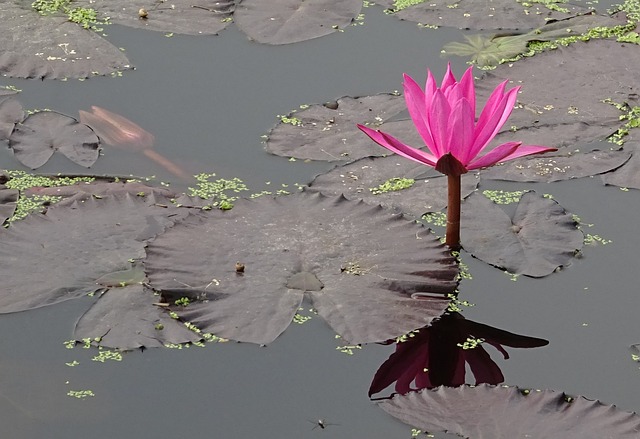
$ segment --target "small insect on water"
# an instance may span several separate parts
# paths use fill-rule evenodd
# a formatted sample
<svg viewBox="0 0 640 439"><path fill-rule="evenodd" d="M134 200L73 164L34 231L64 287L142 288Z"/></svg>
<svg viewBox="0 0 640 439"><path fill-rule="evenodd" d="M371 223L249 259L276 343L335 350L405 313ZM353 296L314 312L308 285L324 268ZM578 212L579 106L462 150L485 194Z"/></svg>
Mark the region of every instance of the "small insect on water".
<svg viewBox="0 0 640 439"><path fill-rule="evenodd" d="M336 426L340 424L330 423L329 423L324 419L319 419L314 421L308 420L308 421L315 424L312 430L315 430L316 428L325 429L329 426Z"/></svg>

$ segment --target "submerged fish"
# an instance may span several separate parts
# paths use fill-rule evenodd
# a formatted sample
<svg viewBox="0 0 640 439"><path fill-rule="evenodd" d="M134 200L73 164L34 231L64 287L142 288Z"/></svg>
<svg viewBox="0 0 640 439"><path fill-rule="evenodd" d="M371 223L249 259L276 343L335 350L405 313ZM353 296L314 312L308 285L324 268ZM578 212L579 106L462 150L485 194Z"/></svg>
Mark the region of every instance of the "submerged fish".
<svg viewBox="0 0 640 439"><path fill-rule="evenodd" d="M170 160L159 153L151 149L156 138L150 133L131 121L122 116L96 106L91 107L92 112L79 111L80 121L94 130L104 143L116 147L123 147L133 151L140 152L158 164L177 177L184 179L190 178L189 174Z"/></svg>

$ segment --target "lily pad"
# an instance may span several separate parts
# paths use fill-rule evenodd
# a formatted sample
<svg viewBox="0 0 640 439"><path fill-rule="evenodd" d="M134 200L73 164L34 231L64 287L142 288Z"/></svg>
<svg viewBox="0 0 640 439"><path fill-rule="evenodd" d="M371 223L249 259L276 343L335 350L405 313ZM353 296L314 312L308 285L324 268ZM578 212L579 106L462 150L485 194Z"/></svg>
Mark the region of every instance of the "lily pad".
<svg viewBox="0 0 640 439"><path fill-rule="evenodd" d="M271 343L287 328L301 303L304 293L308 294L319 314L349 343L363 343L386 340L423 326L443 313L449 301L445 296L455 290L457 269L455 259L427 228L381 207L347 200L343 198L304 193L274 198L264 196L251 200L239 200L233 209L227 211L215 210L208 212L206 219L188 219L157 238L148 246L145 264L150 283L170 304L185 296L191 303L186 307L173 307L180 317L192 323L202 330L225 338L261 344Z"/></svg>
<svg viewBox="0 0 640 439"><path fill-rule="evenodd" d="M541 26L549 20L566 18L577 13L590 11L590 9L561 2L525 2L510 0L493 0L489 2L482 2L470 0L459 0L455 2L438 0L430 0L422 2L411 2L416 4L410 6L399 8L395 0L379 0L375 2L387 8L400 19L433 26L443 26L467 29L529 29Z"/></svg>
<svg viewBox="0 0 640 439"><path fill-rule="evenodd" d="M633 140L625 142L624 148L632 154L631 158L621 167L609 173L602 175L602 179L605 184L628 188L640 189L640 142Z"/></svg>
<svg viewBox="0 0 640 439"><path fill-rule="evenodd" d="M21 103L9 95L0 96L0 140L8 140L16 124L20 122L24 119L24 112Z"/></svg>
<svg viewBox="0 0 640 439"><path fill-rule="evenodd" d="M552 153L547 154L543 157L529 157L516 163L507 162L482 170L480 175L484 178L502 180L526 182L552 182L597 175L607 173L624 165L631 157L631 153L626 151L603 151L596 150L589 152L580 152L576 153L566 152L562 154Z"/></svg>
<svg viewBox="0 0 640 439"><path fill-rule="evenodd" d="M547 42L573 36L579 36L594 28L607 26L612 27L621 23L617 20L607 16L588 14L547 22L543 26L528 32L504 34L465 35L466 43L454 42L446 44L443 48L443 52L449 55L456 55L466 57L470 57L472 62L481 66L495 66L507 59L513 58L528 51L529 42Z"/></svg>
<svg viewBox="0 0 640 439"><path fill-rule="evenodd" d="M444 315L428 327L422 328L396 343L396 350L378 369L369 389L369 396L379 392L395 382L394 388L397 393L405 394L412 390L437 387L441 385L456 386L464 384L467 363L477 383L498 384L504 382L504 377L499 367L484 349L483 344L493 345L502 355L504 359L508 359L509 355L502 345L518 348L530 348L548 345L548 340L520 335L465 319L460 313L452 312Z"/></svg>
<svg viewBox="0 0 640 439"><path fill-rule="evenodd" d="M581 396L573 397L554 390L524 390L516 387L481 385L475 387L465 386L454 388L444 387L396 396L379 404L382 409L399 420L413 426L430 432L445 431L457 434L465 438L482 439L511 438L562 439L600 439L604 438L635 439L640 431L640 416Z"/></svg>
<svg viewBox="0 0 640 439"><path fill-rule="evenodd" d="M268 1L260 0L243 0L237 7L234 16L234 20L237 26L252 39L258 42L277 45L293 43L320 37L333 33L350 25L360 12L362 8L362 0L272 0Z"/></svg>
<svg viewBox="0 0 640 439"><path fill-rule="evenodd" d="M541 277L551 274L558 268L569 264L577 251L582 248L584 237L572 216L555 201L538 195L531 190L522 196L512 217L490 200L478 193L467 198L462 206L461 225L461 240L463 247L475 257L495 266L513 273L534 277Z"/></svg>
<svg viewBox="0 0 640 439"><path fill-rule="evenodd" d="M201 337L188 329L180 322L171 318L163 308L153 305L159 299L153 291L139 283L121 287L111 288L100 296L97 302L84 314L76 325L74 335L75 340L100 338L99 345L103 346L127 350L143 347L147 348L158 347L168 344L173 344L198 341Z"/></svg>
<svg viewBox="0 0 640 439"><path fill-rule="evenodd" d="M173 32L191 35L209 35L216 34L221 31L231 22L231 18L237 2L230 0L199 0L195 2L191 0L172 0L168 2L153 0L74 0L74 4L82 5L88 8L93 8L104 17L109 17L110 22L127 26L165 32ZM140 9L145 9L146 17L142 18L140 14Z"/></svg>
<svg viewBox="0 0 640 439"><path fill-rule="evenodd" d="M357 128L356 124L361 123L375 127L406 110L403 97L392 94L381 94L364 97L345 97L327 103L311 105L282 117L280 123L271 130L266 141L266 150L275 155L305 159L328 161L352 161L363 157L384 155L387 151L375 144Z"/></svg>
<svg viewBox="0 0 640 439"><path fill-rule="evenodd" d="M172 208L167 199L153 195L142 197L128 194L117 196L106 196L100 199L90 196L82 201L76 201L70 206L55 205L49 208L46 214L32 214L0 233L0 276L3 280L0 289L0 313L16 312L45 306L80 297L102 288L96 282L101 276L128 268L130 259L141 259L145 254L144 249L145 241L160 233L188 214L187 209Z"/></svg>
<svg viewBox="0 0 640 439"><path fill-rule="evenodd" d="M41 111L30 115L21 123L16 126L9 140L9 145L20 162L31 169L35 169L45 164L54 153L58 151L74 162L82 166L89 167L96 161L99 155L99 139L89 127L68 116L52 111Z"/></svg>
<svg viewBox="0 0 640 439"><path fill-rule="evenodd" d="M0 5L0 72L9 77L26 78L84 78L92 76L113 74L132 68L123 52L96 33L70 21L66 15L61 13L43 16L31 7L31 2L4 1Z"/></svg>
<svg viewBox="0 0 640 439"><path fill-rule="evenodd" d="M377 204L398 209L417 218L421 217L424 213L439 211L446 207L448 202L447 195L447 179L442 175L424 166L394 154L386 157L364 158L348 164L337 167L326 173L317 176L309 186L309 190L313 192L320 192L326 195L337 195L342 194L347 198L353 200L363 200L370 204ZM476 173L470 173L463 176L461 190L463 198L472 193L477 187L479 180ZM405 183L401 186L394 186L394 181Z"/></svg>
<svg viewBox="0 0 640 439"><path fill-rule="evenodd" d="M477 83L478 96L488 96L498 83L508 79L515 85L523 85L518 97L518 103L503 131L496 138L496 142L520 141L530 144L553 146L567 150L575 151L580 145L604 140L613 134L625 122L620 120L621 112L616 106L603 101L609 99L620 105L634 100L640 85L640 78L635 73L640 67L640 46L624 44L609 40L594 40L587 43L579 42L509 64L501 64ZM548 71L559 71L552 82L548 80ZM523 163L519 160L512 163Z"/></svg>

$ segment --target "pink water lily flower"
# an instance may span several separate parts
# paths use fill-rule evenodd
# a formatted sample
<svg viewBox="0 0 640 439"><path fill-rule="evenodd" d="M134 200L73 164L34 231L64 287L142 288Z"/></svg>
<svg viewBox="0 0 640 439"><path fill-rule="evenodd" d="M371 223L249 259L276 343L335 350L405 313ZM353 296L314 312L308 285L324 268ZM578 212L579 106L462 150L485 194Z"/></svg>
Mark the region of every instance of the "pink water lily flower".
<svg viewBox="0 0 640 439"><path fill-rule="evenodd" d="M497 86L490 96L479 117L476 122L476 99L472 67L468 68L458 83L449 66L440 87L437 87L434 77L429 70L424 91L409 75L404 74L404 93L406 104L415 127L424 141L429 152L417 149L405 144L389 134L361 125L357 126L377 143L393 152L412 160L433 167L440 172L447 175L460 175L470 171L494 165L498 163L533 154L557 150L542 146L524 145L520 142L508 142L500 145L483 154L491 140L495 137L510 115L514 107L520 87L513 88L505 92L506 81Z"/></svg>
<svg viewBox="0 0 640 439"><path fill-rule="evenodd" d="M507 142L486 151L488 145L503 126L513 110L520 87L513 88L505 92L507 80L498 85L487 101L476 121L476 97L472 67L468 68L458 83L449 66L439 89L429 70L424 91L410 76L404 74L404 97L412 120L428 151L417 149L405 144L389 134L359 124L358 127L374 141L389 150L414 161L433 167L448 177L448 196L446 242L449 247L456 250L460 248L460 233L461 175L471 170L479 169L524 156L557 150L549 147L530 145L522 145L522 142Z"/></svg>

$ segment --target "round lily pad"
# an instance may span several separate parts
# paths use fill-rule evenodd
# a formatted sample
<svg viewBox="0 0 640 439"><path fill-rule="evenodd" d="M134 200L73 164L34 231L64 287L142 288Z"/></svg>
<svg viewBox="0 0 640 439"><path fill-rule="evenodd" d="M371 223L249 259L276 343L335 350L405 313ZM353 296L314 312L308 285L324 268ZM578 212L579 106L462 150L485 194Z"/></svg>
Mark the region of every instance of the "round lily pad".
<svg viewBox="0 0 640 439"><path fill-rule="evenodd" d="M557 268L568 265L574 257L576 252L582 248L584 238L583 234L577 227L575 220L554 200L540 196L531 190L522 196L512 217L489 199L477 193L467 198L462 205L461 232L462 246L475 257L512 273L535 277L542 277L553 273Z"/></svg>
<svg viewBox="0 0 640 439"><path fill-rule="evenodd" d="M9 146L14 152L16 158L23 164L33 170L45 164L54 153L58 151L74 162L82 166L89 167L96 161L99 155L99 140L95 133L87 126L68 116L52 111L42 111L32 114L16 126L9 139Z"/></svg>
<svg viewBox="0 0 640 439"><path fill-rule="evenodd" d="M510 438L565 439L569 438L592 439L612 438L621 439L636 439L640 430L640 416L634 413L624 412L614 406L580 396L572 396L553 390L528 390L505 386L477 385L479 386L444 387L396 396L379 404L382 409L399 420L417 428L431 432L447 431L466 438L483 439Z"/></svg>
<svg viewBox="0 0 640 439"><path fill-rule="evenodd" d="M59 12L47 15L41 15L31 6L31 2L4 1L0 6L0 73L11 77L44 79L79 78L112 74L132 68L123 52L96 33L70 21L67 15Z"/></svg>
<svg viewBox="0 0 640 439"><path fill-rule="evenodd" d="M379 206L373 206L339 197L304 193L276 198L266 197L238 201L233 209L227 211L213 210L204 218L188 219L157 238L148 246L145 264L150 283L171 304L185 296L190 302L187 307L173 306L179 316L203 330L225 338L261 344L271 343L288 327L301 302L304 294L308 294L319 314L349 343L363 343L387 340L429 323L448 307L447 295L456 289L457 264L450 253L427 228Z"/></svg>

